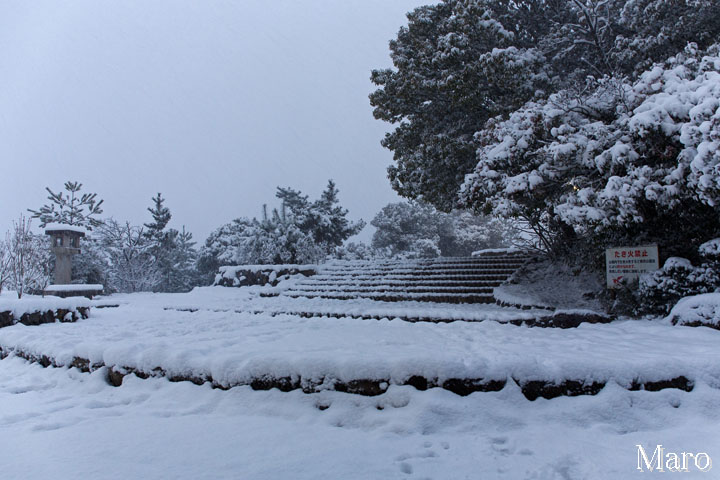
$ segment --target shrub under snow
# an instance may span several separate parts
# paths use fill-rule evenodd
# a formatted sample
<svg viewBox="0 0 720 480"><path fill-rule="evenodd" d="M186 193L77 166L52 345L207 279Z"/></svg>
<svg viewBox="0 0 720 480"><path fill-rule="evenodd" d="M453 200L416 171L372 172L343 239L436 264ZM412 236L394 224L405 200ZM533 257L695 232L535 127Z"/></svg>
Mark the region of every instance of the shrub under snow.
<svg viewBox="0 0 720 480"><path fill-rule="evenodd" d="M654 272L642 276L639 282L639 296L643 310L667 313L672 305L685 297L717 291L720 287L720 274L718 258L718 246L720 246L720 239L714 239L701 245L698 250L703 261L699 266L695 266L687 259L675 257L668 258L662 268Z"/></svg>
<svg viewBox="0 0 720 480"><path fill-rule="evenodd" d="M706 326L720 330L720 293L715 293L709 293L683 298L672 309L668 317L674 325L699 326Z"/></svg>

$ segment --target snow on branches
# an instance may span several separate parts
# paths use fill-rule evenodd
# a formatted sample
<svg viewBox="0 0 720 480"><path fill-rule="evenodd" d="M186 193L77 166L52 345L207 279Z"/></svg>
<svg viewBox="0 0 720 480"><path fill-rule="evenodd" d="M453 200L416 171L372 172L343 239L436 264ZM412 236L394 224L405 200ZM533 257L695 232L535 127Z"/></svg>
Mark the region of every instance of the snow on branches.
<svg viewBox="0 0 720 480"><path fill-rule="evenodd" d="M45 187L49 194L48 199L50 203L43 206L38 210L27 209L33 214L31 218L39 218L41 227L45 227L47 224L54 223L78 226L83 227L89 230L102 224L95 216L103 213L101 206L104 200L98 200L96 193L81 193L82 183L69 181L64 184L65 192L54 192L49 188Z"/></svg>
<svg viewBox="0 0 720 480"><path fill-rule="evenodd" d="M545 101L529 102L505 119L498 117L490 120L476 136L479 143L477 167L466 178L459 197L466 206L485 209L499 215L531 217L539 212L549 212L581 233L595 233L608 229L646 221L649 214L659 209L675 209L689 202L698 202L708 207L716 207L720 201L720 49L716 44L703 53L692 43L684 51L642 73L635 82L609 76L596 80L591 78L581 95L567 89L554 94Z"/></svg>

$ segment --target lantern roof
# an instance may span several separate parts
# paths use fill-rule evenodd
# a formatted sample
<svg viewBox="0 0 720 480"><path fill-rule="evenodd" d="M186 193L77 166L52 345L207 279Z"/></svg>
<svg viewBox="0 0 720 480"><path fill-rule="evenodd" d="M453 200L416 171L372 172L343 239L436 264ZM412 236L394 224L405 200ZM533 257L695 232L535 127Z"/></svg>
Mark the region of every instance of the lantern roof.
<svg viewBox="0 0 720 480"><path fill-rule="evenodd" d="M88 231L83 227L75 225L64 224L60 223L48 223L45 227L45 234L59 233L64 232L70 232L79 234L81 236L87 235Z"/></svg>

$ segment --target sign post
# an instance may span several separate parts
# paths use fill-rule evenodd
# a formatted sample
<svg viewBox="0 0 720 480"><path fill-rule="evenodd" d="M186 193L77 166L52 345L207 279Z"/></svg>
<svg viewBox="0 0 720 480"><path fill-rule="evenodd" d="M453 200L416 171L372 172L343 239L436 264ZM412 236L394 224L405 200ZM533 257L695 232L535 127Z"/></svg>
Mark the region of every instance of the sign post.
<svg viewBox="0 0 720 480"><path fill-rule="evenodd" d="M625 247L610 248L606 249L606 275L608 288L617 288L621 286L622 282L637 279L641 274L653 271L659 269L659 258L657 245L645 245L647 246Z"/></svg>

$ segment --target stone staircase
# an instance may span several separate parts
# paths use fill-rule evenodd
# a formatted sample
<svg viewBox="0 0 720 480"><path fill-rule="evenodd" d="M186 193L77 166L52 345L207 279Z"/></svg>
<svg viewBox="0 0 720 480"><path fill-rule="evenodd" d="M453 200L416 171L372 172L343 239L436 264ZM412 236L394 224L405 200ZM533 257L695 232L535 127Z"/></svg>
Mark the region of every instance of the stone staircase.
<svg viewBox="0 0 720 480"><path fill-rule="evenodd" d="M299 282L291 288L283 292L281 296L296 298L322 298L339 300L364 299L389 302L410 301L449 303L495 303L493 288L501 284L530 258L524 252L492 252L481 256L407 260L359 261L336 262L326 265L315 275Z"/></svg>

